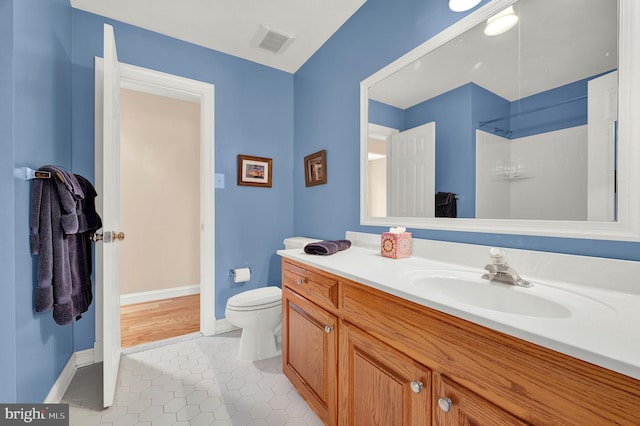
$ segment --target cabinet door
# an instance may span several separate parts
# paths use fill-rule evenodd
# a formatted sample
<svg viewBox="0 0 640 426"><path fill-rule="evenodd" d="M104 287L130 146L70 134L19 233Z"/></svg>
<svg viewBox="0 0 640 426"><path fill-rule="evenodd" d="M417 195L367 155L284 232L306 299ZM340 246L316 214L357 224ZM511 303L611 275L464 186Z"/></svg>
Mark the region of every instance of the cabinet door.
<svg viewBox="0 0 640 426"><path fill-rule="evenodd" d="M527 425L520 420L498 407L463 387L440 375L434 375L433 407L434 411L434 424L438 426L481 426L490 425L494 426L521 425Z"/></svg>
<svg viewBox="0 0 640 426"><path fill-rule="evenodd" d="M430 424L430 401L431 371L410 358L348 323L342 323L340 331L340 424L352 426L383 426L396 425L413 426Z"/></svg>
<svg viewBox="0 0 640 426"><path fill-rule="evenodd" d="M328 425L336 425L337 389L337 322L336 317L286 287L283 291L283 372L309 404L320 419Z"/></svg>

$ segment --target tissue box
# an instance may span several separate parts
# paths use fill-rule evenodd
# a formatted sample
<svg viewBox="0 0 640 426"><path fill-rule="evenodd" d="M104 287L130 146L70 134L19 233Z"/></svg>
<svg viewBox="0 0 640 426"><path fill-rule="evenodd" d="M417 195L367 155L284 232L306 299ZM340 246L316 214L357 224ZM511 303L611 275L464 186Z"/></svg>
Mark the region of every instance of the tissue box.
<svg viewBox="0 0 640 426"><path fill-rule="evenodd" d="M396 233L384 232L381 237L381 256L396 259L411 257L412 241L412 234L409 232Z"/></svg>

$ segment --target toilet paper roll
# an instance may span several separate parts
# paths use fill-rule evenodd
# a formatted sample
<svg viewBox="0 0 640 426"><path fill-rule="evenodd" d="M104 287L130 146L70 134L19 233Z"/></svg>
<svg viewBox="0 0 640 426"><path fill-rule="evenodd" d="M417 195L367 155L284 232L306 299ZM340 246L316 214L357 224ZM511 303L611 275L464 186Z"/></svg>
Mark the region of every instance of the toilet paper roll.
<svg viewBox="0 0 640 426"><path fill-rule="evenodd" d="M234 282L237 283L246 282L250 280L250 278L251 272L249 268L239 268L233 270Z"/></svg>

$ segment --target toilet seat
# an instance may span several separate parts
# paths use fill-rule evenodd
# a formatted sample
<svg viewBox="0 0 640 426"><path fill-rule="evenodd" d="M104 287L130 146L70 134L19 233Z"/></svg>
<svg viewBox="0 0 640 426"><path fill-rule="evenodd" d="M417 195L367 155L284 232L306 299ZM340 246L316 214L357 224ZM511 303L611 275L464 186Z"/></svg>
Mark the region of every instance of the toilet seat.
<svg viewBox="0 0 640 426"><path fill-rule="evenodd" d="M279 287L273 286L268 286L266 287L250 290L240 293L228 299L227 304L227 309L238 311L255 311L280 306L282 303L282 291Z"/></svg>

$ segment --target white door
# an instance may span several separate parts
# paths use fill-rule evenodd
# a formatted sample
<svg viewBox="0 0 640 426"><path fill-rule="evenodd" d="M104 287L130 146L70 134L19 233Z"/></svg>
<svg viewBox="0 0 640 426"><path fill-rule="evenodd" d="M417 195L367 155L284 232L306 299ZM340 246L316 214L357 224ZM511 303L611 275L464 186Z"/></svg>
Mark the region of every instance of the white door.
<svg viewBox="0 0 640 426"><path fill-rule="evenodd" d="M98 193L97 206L103 220L103 243L96 243L96 286L102 297L102 350L103 372L103 406L107 407L113 405L121 352L120 339L120 294L119 271L119 246L118 242L119 220L119 151L120 147L119 110L119 86L118 63L113 28L104 24L104 68L102 92L103 97L102 142L97 137L96 150L96 188ZM99 335L95 338L99 342Z"/></svg>
<svg viewBox="0 0 640 426"><path fill-rule="evenodd" d="M389 215L395 217L435 217L435 122L431 122L391 136L391 142L389 146L388 158L389 166L388 179Z"/></svg>

